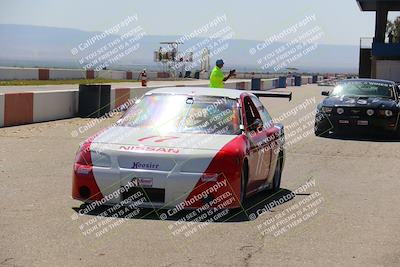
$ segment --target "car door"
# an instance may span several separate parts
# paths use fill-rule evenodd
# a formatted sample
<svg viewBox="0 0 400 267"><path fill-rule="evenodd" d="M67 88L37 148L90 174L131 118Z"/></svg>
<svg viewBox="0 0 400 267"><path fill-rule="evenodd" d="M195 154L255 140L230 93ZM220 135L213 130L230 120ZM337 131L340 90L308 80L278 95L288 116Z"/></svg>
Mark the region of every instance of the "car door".
<svg viewBox="0 0 400 267"><path fill-rule="evenodd" d="M248 193L252 193L259 190L263 186L268 175L269 161L269 156L266 156L265 153L269 154L270 152L266 149L267 139L267 134L264 128L262 127L255 129L252 127L257 119L262 121L260 114L252 100L250 96L249 95L242 97L242 110L244 121L245 132L250 144L249 153L249 158L248 162L249 166Z"/></svg>
<svg viewBox="0 0 400 267"><path fill-rule="evenodd" d="M265 171L264 176L266 184L267 185L272 182L273 174L275 170L276 162L278 158L278 154L274 152L277 145L277 142L279 138L279 130L274 125L272 118L264 106L258 98L253 95L251 98L257 109L263 122L263 130L266 136L266 142L264 151L263 156Z"/></svg>

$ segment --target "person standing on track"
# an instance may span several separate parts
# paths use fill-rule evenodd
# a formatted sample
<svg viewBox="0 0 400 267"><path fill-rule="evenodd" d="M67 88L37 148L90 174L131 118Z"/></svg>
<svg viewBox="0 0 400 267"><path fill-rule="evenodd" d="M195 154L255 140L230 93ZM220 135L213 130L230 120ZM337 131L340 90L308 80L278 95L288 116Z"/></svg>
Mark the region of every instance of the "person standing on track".
<svg viewBox="0 0 400 267"><path fill-rule="evenodd" d="M220 59L216 61L216 65L212 71L210 77L210 87L213 88L224 88L224 82L228 80L235 72L235 70L231 70L228 75L228 76L225 77L223 72L222 69L224 63L222 59Z"/></svg>

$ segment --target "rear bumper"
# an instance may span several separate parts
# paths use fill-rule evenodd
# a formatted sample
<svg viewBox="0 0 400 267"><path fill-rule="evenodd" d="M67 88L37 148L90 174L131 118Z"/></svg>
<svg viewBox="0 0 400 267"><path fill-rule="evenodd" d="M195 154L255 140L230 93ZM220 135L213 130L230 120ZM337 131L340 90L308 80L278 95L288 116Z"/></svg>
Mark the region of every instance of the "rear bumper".
<svg viewBox="0 0 400 267"><path fill-rule="evenodd" d="M86 177L74 173L73 180L73 192L72 197L85 203L92 203L98 200L98 205L114 205L119 204L125 206L129 206L133 205L143 208L151 208L176 210L219 207L220 208L236 208L240 207L240 173L226 174L221 174L216 181L202 182L200 178L203 174L193 173L178 173L164 176L159 173L151 172L143 172L139 175L125 175L122 180L119 174L107 172L101 172L93 167L94 176L89 175ZM100 188L102 199L79 195L83 188ZM133 177L152 178L152 187L140 186L134 186L132 182Z"/></svg>

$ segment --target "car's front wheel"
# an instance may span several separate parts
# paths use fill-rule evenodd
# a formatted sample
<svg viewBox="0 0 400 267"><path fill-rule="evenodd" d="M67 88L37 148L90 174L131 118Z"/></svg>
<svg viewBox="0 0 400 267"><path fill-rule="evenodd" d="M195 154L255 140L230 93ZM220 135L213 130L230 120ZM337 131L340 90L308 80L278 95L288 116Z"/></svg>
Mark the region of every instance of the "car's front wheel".
<svg viewBox="0 0 400 267"><path fill-rule="evenodd" d="M400 125L398 125L397 129L394 136L395 139L400 140Z"/></svg>
<svg viewBox="0 0 400 267"><path fill-rule="evenodd" d="M314 132L316 136L320 136L322 133L321 127L320 129L316 123L314 126Z"/></svg>

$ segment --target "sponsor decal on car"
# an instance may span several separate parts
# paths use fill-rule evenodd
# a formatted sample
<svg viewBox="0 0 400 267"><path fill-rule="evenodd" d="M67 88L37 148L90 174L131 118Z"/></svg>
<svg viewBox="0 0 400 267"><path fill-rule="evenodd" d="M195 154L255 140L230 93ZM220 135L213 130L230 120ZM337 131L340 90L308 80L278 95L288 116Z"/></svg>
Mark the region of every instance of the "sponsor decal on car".
<svg viewBox="0 0 400 267"><path fill-rule="evenodd" d="M134 163L133 161L132 169L146 169L155 170L159 168L159 164L157 163L149 162L145 162L135 161Z"/></svg>
<svg viewBox="0 0 400 267"><path fill-rule="evenodd" d="M120 148L118 149L125 151L141 151L150 152L169 153L177 154L181 151L177 148L163 148L157 147L139 146L120 146Z"/></svg>
<svg viewBox="0 0 400 267"><path fill-rule="evenodd" d="M136 177L132 179L131 183L134 184L135 187L152 187L153 185L153 178L142 178Z"/></svg>

